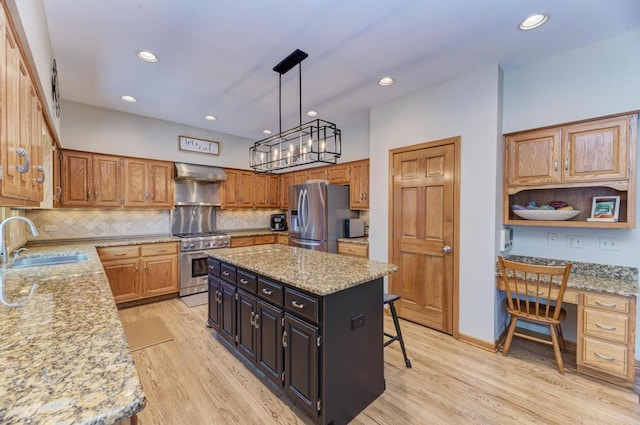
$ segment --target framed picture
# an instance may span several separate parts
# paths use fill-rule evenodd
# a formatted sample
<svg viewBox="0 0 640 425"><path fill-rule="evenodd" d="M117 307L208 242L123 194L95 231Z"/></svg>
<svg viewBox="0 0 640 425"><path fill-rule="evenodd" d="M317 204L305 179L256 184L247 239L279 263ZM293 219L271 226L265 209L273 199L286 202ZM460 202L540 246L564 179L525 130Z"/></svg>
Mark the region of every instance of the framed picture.
<svg viewBox="0 0 640 425"><path fill-rule="evenodd" d="M586 221L594 221L617 222L618 218L620 202L620 196L603 196L599 197L593 197L591 215Z"/></svg>
<svg viewBox="0 0 640 425"><path fill-rule="evenodd" d="M179 149L184 150L217 155L219 155L219 142L205 140L189 137L183 136L179 136Z"/></svg>

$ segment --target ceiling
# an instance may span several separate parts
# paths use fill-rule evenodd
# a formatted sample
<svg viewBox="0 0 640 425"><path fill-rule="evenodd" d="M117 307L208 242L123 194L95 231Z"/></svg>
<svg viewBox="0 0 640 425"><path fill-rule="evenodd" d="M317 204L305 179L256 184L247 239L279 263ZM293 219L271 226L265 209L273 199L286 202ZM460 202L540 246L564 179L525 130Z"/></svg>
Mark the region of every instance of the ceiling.
<svg viewBox="0 0 640 425"><path fill-rule="evenodd" d="M43 0L63 99L256 139L266 137L261 130L270 129L278 133L278 75L272 68L297 48L310 55L302 64L302 109L319 111L319 118L342 125L367 112L370 107L498 62L505 69L516 67L640 28L640 0L376 0L136 0ZM283 130L299 124L298 73L296 68L282 76L282 108ZM518 31L518 23L531 13L549 12L549 22L534 31ZM135 53L140 50L153 51L161 60L153 64L140 61ZM396 78L396 84L381 88L376 82L385 74ZM120 101L120 95L136 96L138 103ZM215 115L216 121L204 121L204 115ZM311 119L303 115L303 123Z"/></svg>

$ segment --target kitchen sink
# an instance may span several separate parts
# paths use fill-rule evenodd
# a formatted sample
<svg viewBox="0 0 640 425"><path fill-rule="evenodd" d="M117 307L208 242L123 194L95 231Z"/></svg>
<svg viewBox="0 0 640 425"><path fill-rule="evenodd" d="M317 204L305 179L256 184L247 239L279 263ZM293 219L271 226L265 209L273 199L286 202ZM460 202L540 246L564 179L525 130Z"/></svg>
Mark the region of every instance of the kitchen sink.
<svg viewBox="0 0 640 425"><path fill-rule="evenodd" d="M16 259L13 263L13 267L17 268L26 267L31 267L52 265L74 263L88 260L87 254L83 253L70 253L66 254L53 255L41 256L36 256L20 258Z"/></svg>

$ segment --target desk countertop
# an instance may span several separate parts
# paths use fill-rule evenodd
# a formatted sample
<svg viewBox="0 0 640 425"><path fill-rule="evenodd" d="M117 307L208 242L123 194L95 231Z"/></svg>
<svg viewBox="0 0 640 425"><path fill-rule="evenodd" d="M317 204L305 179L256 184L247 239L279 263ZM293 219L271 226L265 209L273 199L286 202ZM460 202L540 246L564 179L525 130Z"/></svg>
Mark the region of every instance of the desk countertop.
<svg viewBox="0 0 640 425"><path fill-rule="evenodd" d="M572 261L572 270L567 284L567 288L604 293L629 297L636 297L640 294L640 290L638 284L638 269L633 267L616 266L593 263L577 262ZM531 264L545 265L550 266L562 266L566 264L567 260L550 259L537 257L517 256L513 255L504 258L509 260ZM500 277L500 273L496 263L496 275Z"/></svg>

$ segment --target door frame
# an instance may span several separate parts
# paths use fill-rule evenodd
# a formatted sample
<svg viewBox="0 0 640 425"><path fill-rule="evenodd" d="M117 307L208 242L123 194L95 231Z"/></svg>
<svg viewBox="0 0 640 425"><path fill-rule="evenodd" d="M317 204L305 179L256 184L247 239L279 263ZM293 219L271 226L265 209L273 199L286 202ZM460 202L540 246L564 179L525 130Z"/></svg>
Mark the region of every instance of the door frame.
<svg viewBox="0 0 640 425"><path fill-rule="evenodd" d="M428 142L421 143L414 145L400 147L389 150L388 165L388 194L389 198L388 207L388 259L394 259L393 246L394 230L393 226L394 172L393 166L394 162L394 155L411 151L448 145L452 145L454 149L454 165L455 169L453 174L454 200L454 213L453 228L454 234L452 252L453 257L452 296L452 335L455 339L459 339L459 252L460 230L460 188L461 136L456 136ZM393 279L393 274L388 278Z"/></svg>

